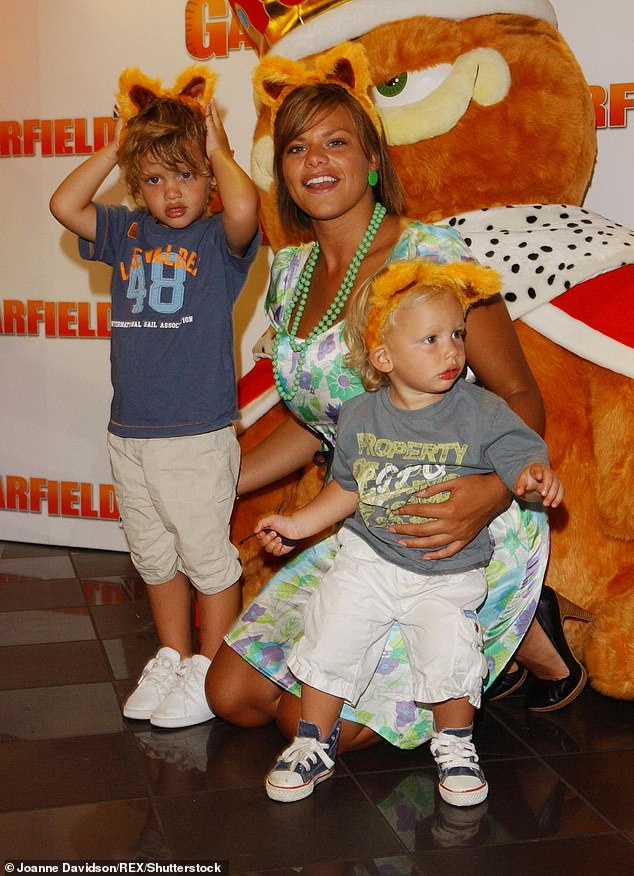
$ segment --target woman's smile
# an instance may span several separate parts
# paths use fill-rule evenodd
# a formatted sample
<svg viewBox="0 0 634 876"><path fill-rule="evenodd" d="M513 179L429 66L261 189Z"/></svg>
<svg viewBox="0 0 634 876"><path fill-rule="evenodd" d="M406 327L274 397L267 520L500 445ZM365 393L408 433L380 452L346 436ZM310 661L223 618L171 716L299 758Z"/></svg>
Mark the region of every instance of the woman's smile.
<svg viewBox="0 0 634 876"><path fill-rule="evenodd" d="M322 218L321 211L325 209L343 213L352 208L366 195L372 197L366 176L371 162L365 154L351 116L345 107L339 106L319 119L290 142L283 159L283 173L290 196L301 209L314 218Z"/></svg>
<svg viewBox="0 0 634 876"><path fill-rule="evenodd" d="M304 183L305 187L313 189L319 188L321 190L332 187L338 181L335 177L328 175L322 175L320 176L308 178Z"/></svg>

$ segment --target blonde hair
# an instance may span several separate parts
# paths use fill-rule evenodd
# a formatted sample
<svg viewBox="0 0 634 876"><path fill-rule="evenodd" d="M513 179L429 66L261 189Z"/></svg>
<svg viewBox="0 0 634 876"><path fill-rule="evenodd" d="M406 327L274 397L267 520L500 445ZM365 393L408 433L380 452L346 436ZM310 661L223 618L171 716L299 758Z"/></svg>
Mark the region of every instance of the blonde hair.
<svg viewBox="0 0 634 876"><path fill-rule="evenodd" d="M371 276L360 288L348 310L344 328L344 338L349 351L345 358L346 365L358 374L366 391L372 392L389 383L389 375L376 369L371 363L366 338L367 317L372 307L373 279ZM381 341L396 326L398 315L402 308L415 303L427 301L439 295L449 293L455 296L455 291L449 283L441 283L431 286L423 287L414 283L409 288L405 289L396 306L390 310L383 323L381 334Z"/></svg>
<svg viewBox="0 0 634 876"><path fill-rule="evenodd" d="M390 382L388 375L375 369L369 358L370 352L382 343L386 333L395 327L398 314L403 305L428 300L441 294L452 294L460 305L465 315L472 304L498 294L501 287L501 278L494 270L469 262L436 263L425 259L412 259L388 264L364 282L352 300L346 315L344 338L349 351L346 357L346 365L358 373L366 391L375 391Z"/></svg>
<svg viewBox="0 0 634 876"><path fill-rule="evenodd" d="M211 177L210 167L206 155L206 127L204 115L198 106L175 99L157 98L125 122L118 153L118 162L123 171L128 191L135 201L140 200L140 160L147 157L175 171L184 166L195 175Z"/></svg>

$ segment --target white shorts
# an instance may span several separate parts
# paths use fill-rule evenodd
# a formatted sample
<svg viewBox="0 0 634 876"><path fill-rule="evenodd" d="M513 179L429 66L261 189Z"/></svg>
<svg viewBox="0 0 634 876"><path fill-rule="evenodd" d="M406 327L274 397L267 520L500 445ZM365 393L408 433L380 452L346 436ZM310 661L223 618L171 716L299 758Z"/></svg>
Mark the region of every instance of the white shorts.
<svg viewBox="0 0 634 876"><path fill-rule="evenodd" d="M115 492L133 563L146 584L162 584L172 579L178 570L183 572L199 592L211 595L225 590L237 581L241 573L237 550L229 541L229 523L235 499L241 452L232 425L219 430L198 435L168 438L122 438L108 433L108 444Z"/></svg>
<svg viewBox="0 0 634 876"><path fill-rule="evenodd" d="M415 700L426 705L466 696L477 709L480 705L482 682L487 673L486 661L482 653L482 638L476 612L486 598L487 584L483 569L435 576L423 575L406 570L379 557L365 541L348 529L342 528L339 534L340 547L332 567L324 576L307 606L303 636L289 654L288 666L297 678L315 688L341 697L354 707L375 673L381 671L380 662L389 631L394 621L398 621L413 674Z"/></svg>

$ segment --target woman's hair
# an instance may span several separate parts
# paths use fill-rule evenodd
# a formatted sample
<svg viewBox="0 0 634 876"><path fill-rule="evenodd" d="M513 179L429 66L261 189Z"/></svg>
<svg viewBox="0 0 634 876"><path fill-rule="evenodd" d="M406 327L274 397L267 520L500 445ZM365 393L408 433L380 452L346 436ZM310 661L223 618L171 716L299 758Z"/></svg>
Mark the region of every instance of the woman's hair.
<svg viewBox="0 0 634 876"><path fill-rule="evenodd" d="M211 176L206 153L206 127L204 115L198 107L177 99L161 98L151 102L128 120L123 129L118 154L118 161L123 171L128 190L136 202L140 196L140 161L144 156L174 170L184 166L197 176Z"/></svg>
<svg viewBox="0 0 634 876"><path fill-rule="evenodd" d="M349 351L345 358L346 365L358 374L366 391L372 392L389 383L389 375L375 369L369 358L369 351L366 340L366 330L369 314L373 305L372 298L375 280L385 274L386 267L365 281L354 296L347 310L344 328L344 339ZM399 291L399 300L397 305L390 310L384 320L381 335L381 342L389 332L395 328L400 310L405 306L428 300L440 294L455 294L455 283L441 280L428 284L413 282Z"/></svg>
<svg viewBox="0 0 634 876"><path fill-rule="evenodd" d="M310 217L293 202L285 183L283 173L283 158L290 143L332 111L344 106L350 115L365 155L369 159L374 155L378 162L379 183L374 187L375 198L386 207L389 214L400 214L404 206L404 193L399 179L388 155L384 136L377 129L359 102L343 87L333 83L321 83L297 87L284 100L277 114L274 129L274 164L277 182L277 195L278 209L283 226L290 232L303 232L311 227Z"/></svg>

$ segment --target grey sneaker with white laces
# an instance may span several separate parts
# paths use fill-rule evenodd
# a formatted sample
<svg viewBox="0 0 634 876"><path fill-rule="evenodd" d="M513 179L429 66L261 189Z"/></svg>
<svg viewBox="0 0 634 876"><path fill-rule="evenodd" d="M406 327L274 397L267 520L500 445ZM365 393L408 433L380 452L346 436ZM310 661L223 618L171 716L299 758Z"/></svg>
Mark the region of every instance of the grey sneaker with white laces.
<svg viewBox="0 0 634 876"><path fill-rule="evenodd" d="M314 724L300 719L298 726L297 734L293 741L281 754L277 762L266 778L266 791L269 798L282 802L292 802L303 799L312 793L316 785L331 777L334 772L337 746L341 728L341 721L337 720L328 736L322 742L319 727Z"/></svg>
<svg viewBox="0 0 634 876"><path fill-rule="evenodd" d="M205 678L211 662L208 658L201 654L197 654L183 660L178 669L175 682L170 691L155 708L150 717L151 724L160 728L171 729L192 726L205 722L214 717L214 713L209 709L205 693Z"/></svg>
<svg viewBox="0 0 634 876"><path fill-rule="evenodd" d="M439 794L444 801L455 806L473 806L485 800L488 794L488 785L479 764L479 759L472 741L472 733L473 729L472 725L465 728L447 728L432 735L430 748L437 765L439 777Z"/></svg>
<svg viewBox="0 0 634 876"><path fill-rule="evenodd" d="M135 689L128 697L123 708L124 717L140 720L149 720L154 710L169 693L177 680L177 675L181 662L181 655L175 650L166 646L159 649L153 658L147 662L140 675Z"/></svg>

